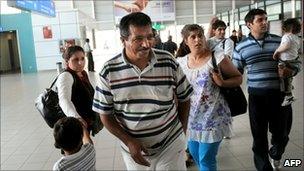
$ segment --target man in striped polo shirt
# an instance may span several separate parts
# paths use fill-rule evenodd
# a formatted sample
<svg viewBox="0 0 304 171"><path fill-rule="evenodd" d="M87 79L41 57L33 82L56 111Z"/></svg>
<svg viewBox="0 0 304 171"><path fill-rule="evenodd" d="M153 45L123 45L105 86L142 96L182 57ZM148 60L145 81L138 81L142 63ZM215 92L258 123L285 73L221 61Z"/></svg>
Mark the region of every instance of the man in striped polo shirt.
<svg viewBox="0 0 304 171"><path fill-rule="evenodd" d="M252 149L254 153L254 163L257 170L268 170L277 169L280 165L280 160L289 139L288 137L291 127L292 110L291 105L287 106L280 106L284 97L280 89L279 77L286 77L294 75L300 70L300 64L295 68L278 68L278 62L272 59L273 54L280 44L281 39L279 36L268 33L267 13L263 10L259 9L254 9L249 11L245 18L246 25L250 29L250 33L247 38L246 38L236 46L233 56L233 62L238 69L243 73L245 66L247 70L247 81L249 97L249 113L251 130L253 138L253 145ZM268 128L272 135L271 140L271 148L268 147L268 140L267 136ZM272 163L269 162L269 157L270 155Z"/></svg>
<svg viewBox="0 0 304 171"><path fill-rule="evenodd" d="M152 30L150 17L143 13L140 12L127 15L122 18L119 25L120 29L121 38L124 48L120 54L105 63L99 75L96 88L93 105L93 110L101 114L101 119L105 127L113 134L121 140L122 153L126 166L128 170L186 170L184 156L185 142L185 138L184 134L186 130L188 117L189 105L189 98L193 90L177 62L173 58L171 54L167 52L150 48L154 45L154 35Z"/></svg>

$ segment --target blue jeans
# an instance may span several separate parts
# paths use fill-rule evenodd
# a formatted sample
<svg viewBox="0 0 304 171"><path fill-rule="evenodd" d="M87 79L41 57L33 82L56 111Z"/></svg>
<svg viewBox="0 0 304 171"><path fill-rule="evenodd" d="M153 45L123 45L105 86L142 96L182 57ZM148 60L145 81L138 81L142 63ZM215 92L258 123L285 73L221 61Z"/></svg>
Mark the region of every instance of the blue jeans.
<svg viewBox="0 0 304 171"><path fill-rule="evenodd" d="M202 171L215 171L217 170L216 163L216 156L218 152L219 146L221 141L213 143L202 143L195 141L188 141L188 145L189 151L193 158L195 162L199 167L199 170Z"/></svg>

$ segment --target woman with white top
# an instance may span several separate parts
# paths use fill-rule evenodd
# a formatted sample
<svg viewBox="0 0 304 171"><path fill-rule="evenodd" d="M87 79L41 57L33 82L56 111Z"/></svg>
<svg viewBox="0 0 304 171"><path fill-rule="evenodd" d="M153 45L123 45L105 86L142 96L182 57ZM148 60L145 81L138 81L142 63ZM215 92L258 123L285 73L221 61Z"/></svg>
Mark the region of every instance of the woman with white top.
<svg viewBox="0 0 304 171"><path fill-rule="evenodd" d="M216 170L216 157L220 143L224 136L231 136L231 117L228 105L224 98L220 93L220 87L235 87L241 84L242 80L242 76L232 63L227 56L225 56L223 51L217 51L214 53L220 73L215 72L211 61L212 53L207 44L203 28L196 24L188 24L182 30L182 34L183 40L190 50L189 54L183 57L177 59L180 65L194 89L194 93L191 97L191 104L188 122L188 146L189 150L200 170ZM223 73L228 79L223 79L221 73Z"/></svg>
<svg viewBox="0 0 304 171"><path fill-rule="evenodd" d="M92 131L92 135L97 134L101 129L103 127L98 114L92 110L92 106L94 93L94 89L91 84L88 77L87 73L84 69L85 63L85 54L83 48L79 46L70 46L65 52L63 56L66 63L66 68L64 72L59 75L56 84L57 90L58 92L59 104L63 111L66 116L74 117L79 119L87 127L88 131Z"/></svg>

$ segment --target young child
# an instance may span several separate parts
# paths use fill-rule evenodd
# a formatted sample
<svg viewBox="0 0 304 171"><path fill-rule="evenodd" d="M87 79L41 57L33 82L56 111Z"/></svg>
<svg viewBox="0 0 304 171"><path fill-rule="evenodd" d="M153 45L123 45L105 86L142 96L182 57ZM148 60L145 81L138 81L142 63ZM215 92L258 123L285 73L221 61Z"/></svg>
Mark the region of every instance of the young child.
<svg viewBox="0 0 304 171"><path fill-rule="evenodd" d="M277 50L275 52L273 56L274 60L279 60L279 67L285 67L294 68L293 64L297 63L298 53L299 48L300 50L300 40L296 34L298 34L301 30L301 24L298 20L294 18L290 18L283 22L282 28L284 32L281 43ZM280 79L281 83L281 90L285 93L285 97L283 103L282 101L282 106L286 106L289 105L295 100L292 94L292 77L288 78L282 78Z"/></svg>
<svg viewBox="0 0 304 171"><path fill-rule="evenodd" d="M73 117L65 117L56 122L54 126L54 133L53 131L55 142L55 147L60 149L64 152L64 156L55 163L53 167L53 171L76 170L96 170L95 166L96 160L96 156L95 151L92 140L91 140L88 132L84 125L77 119Z"/></svg>

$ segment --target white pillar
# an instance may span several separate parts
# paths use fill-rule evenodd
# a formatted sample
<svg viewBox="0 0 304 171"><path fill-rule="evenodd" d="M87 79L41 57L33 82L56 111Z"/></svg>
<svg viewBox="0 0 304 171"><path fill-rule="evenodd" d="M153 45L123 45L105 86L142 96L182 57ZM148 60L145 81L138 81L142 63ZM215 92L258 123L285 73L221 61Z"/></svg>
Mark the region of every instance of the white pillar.
<svg viewBox="0 0 304 171"><path fill-rule="evenodd" d="M197 15L196 4L196 0L193 0L193 23L196 24L197 24Z"/></svg>
<svg viewBox="0 0 304 171"><path fill-rule="evenodd" d="M217 11L216 6L216 0L212 0L212 6L213 10L212 14L215 15L216 15L216 9Z"/></svg>
<svg viewBox="0 0 304 171"><path fill-rule="evenodd" d="M230 28L232 28L232 30L235 29L235 9L236 7L235 0L232 0L232 12L231 10L232 14L232 17L230 22L231 26ZM229 36L231 34L231 30L230 29Z"/></svg>
<svg viewBox="0 0 304 171"><path fill-rule="evenodd" d="M296 0L291 0L291 6L292 10L291 8L292 14L292 16L290 17L295 18L296 16Z"/></svg>

